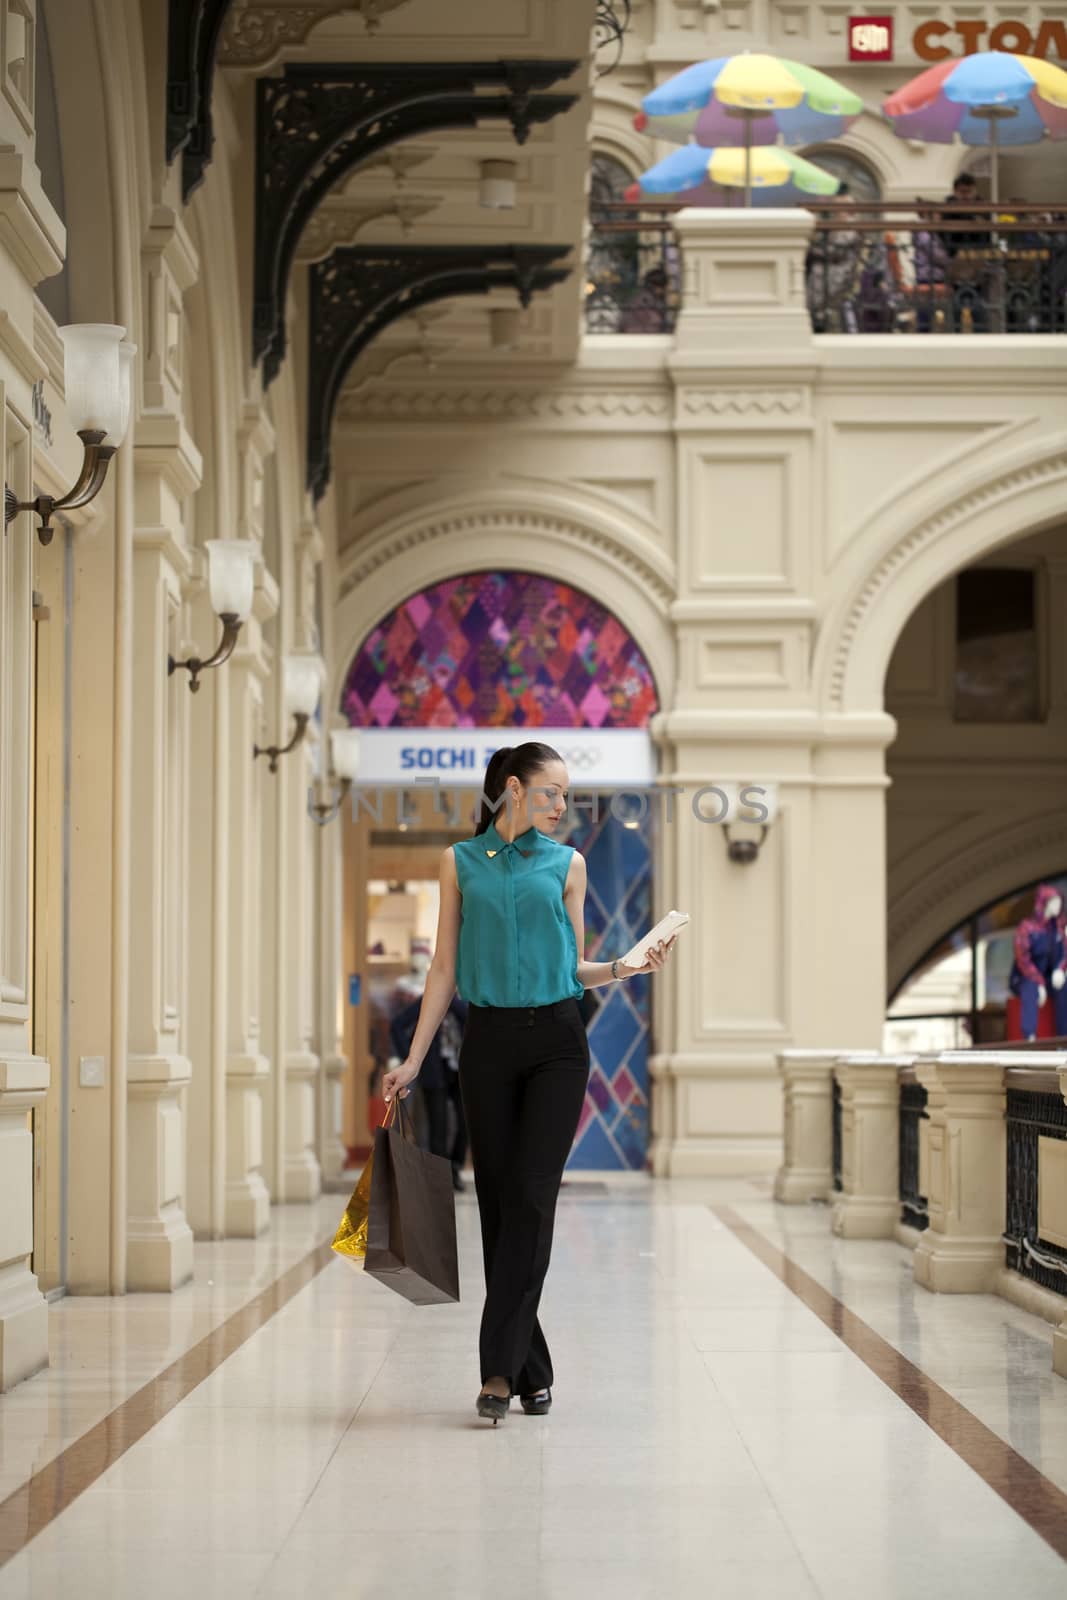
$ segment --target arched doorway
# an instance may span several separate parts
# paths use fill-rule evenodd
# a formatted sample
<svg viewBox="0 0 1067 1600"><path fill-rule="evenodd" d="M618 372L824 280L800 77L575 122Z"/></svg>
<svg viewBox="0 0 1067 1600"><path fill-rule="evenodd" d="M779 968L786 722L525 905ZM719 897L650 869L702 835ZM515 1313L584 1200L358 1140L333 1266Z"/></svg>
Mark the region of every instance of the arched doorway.
<svg viewBox="0 0 1067 1600"><path fill-rule="evenodd" d="M353 901L359 875L349 864L346 922L363 927L363 938L350 945L359 1003L366 1066L371 1080L389 1055L389 1019L393 1004L417 987L418 967L436 919L436 864L444 844L470 831L470 818L488 756L497 745L534 737L554 743L571 767L573 799L565 836L587 859L586 955L622 951L651 920L653 847L639 796L655 774L647 723L660 706L653 673L644 652L622 623L600 601L574 586L535 572L474 571L433 583L397 604L373 627L349 664L340 697L345 720L365 730L361 798L349 843L364 865L369 897L363 914ZM571 1165L588 1169L640 1170L644 1166L649 1130L648 1052L650 1020L648 983L642 980L589 995L587 1021L594 1065Z"/></svg>

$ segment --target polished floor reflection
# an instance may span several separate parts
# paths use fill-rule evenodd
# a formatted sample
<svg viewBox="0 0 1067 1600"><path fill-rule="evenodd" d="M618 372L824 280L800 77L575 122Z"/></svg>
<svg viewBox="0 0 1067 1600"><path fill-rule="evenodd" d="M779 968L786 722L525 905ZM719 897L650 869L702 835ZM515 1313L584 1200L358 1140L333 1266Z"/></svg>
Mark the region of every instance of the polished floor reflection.
<svg viewBox="0 0 1067 1600"><path fill-rule="evenodd" d="M1049 1328L998 1299L931 1296L912 1287L907 1257L894 1245L831 1241L823 1208L776 1208L760 1182L654 1184L635 1180L565 1189L544 1313L557 1364L556 1408L547 1420L514 1414L495 1431L473 1416L480 1279L473 1200L460 1198L464 1303L418 1310L319 1249L342 1204L336 1197L278 1213L270 1239L198 1247L196 1283L176 1296L63 1301L53 1309L53 1367L0 1401L0 1597L279 1599L331 1591L349 1597L508 1596L510 1600L723 1596L724 1600L1024 1595L1030 1600L1067 1594L1067 1561L995 1488L1013 1461L1041 1487L1045 1512L1067 1493L1067 1383L1051 1374ZM854 1314L840 1336L744 1240L748 1229ZM909 1388L904 1399L864 1361L863 1334L900 1353ZM942 1397L932 1409L920 1393L925 1375ZM947 1405L951 1428L932 1425Z"/></svg>

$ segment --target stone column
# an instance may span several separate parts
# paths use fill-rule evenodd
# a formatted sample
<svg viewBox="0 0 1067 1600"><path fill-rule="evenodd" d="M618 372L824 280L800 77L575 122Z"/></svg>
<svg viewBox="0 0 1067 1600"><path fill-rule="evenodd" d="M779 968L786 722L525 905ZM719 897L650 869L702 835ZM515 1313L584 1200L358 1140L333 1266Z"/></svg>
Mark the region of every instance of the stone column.
<svg viewBox="0 0 1067 1600"><path fill-rule="evenodd" d="M1065 1306L1065 1314L1063 1320L1053 1333L1053 1371L1067 1379L1067 1306ZM1059 1069L1058 1075L1060 1090L1065 1102L1067 1102L1067 1066Z"/></svg>
<svg viewBox="0 0 1067 1600"><path fill-rule="evenodd" d="M777 1060L783 1049L821 1047L829 1030L863 1048L880 1045L884 1013L884 749L895 729L887 716L828 718L817 709L809 671L817 622L815 350L804 295L804 262L812 221L804 212L684 210L675 218L684 266L683 302L668 366L675 389L677 596L670 609L678 647L673 699L657 720L663 787L682 792L661 811L663 905L694 911L693 926L679 942L662 1010L673 1010L671 1040L657 1036L652 1162L659 1175L757 1171L780 1161L783 1108ZM755 825L737 825L759 848L757 858L744 865L728 858L717 802L702 785L775 785L780 808L764 839Z"/></svg>
<svg viewBox="0 0 1067 1600"><path fill-rule="evenodd" d="M172 298L180 292L167 262L177 252L183 285L192 281L195 269L180 229L150 255L150 283L157 268L164 280L150 294L145 360L145 397L157 403L138 422L135 462L133 657L133 714L137 735L132 750L130 965L128 1100L127 1287L132 1291L170 1291L189 1279L193 1269L193 1234L186 1219L185 1090L192 1074L183 1041L188 864L186 823L189 693L184 675L168 679L167 659L178 647L183 587L190 574L190 554L185 540L184 506L201 481L201 459L177 412L178 338L168 336Z"/></svg>
<svg viewBox="0 0 1067 1600"><path fill-rule="evenodd" d="M774 1197L782 1203L803 1203L813 1199L829 1199L832 1194L832 1096L834 1064L841 1058L858 1054L840 1049L792 1049L779 1052L778 1062L783 1084L784 1108L784 1160L775 1178Z"/></svg>
<svg viewBox="0 0 1067 1600"><path fill-rule="evenodd" d="M260 1007L262 900L262 786L278 782L278 776L269 773L266 757L254 758L254 747L269 742L264 735L263 686L270 670L262 634L263 623L277 610L278 590L274 578L261 567L258 574L254 604L226 673L230 697L229 801L228 1030L226 1077L226 1169L225 1228L228 1236L256 1237L269 1225L270 1198L263 1174L263 1097L270 1075L270 1061L260 1048L261 1030Z"/></svg>
<svg viewBox="0 0 1067 1600"><path fill-rule="evenodd" d="M318 1005L318 1045L321 1062L317 1151L324 1187L345 1186L341 1176L347 1159L343 1136L343 1081L346 1064L342 1043L342 941L343 867L341 849L343 819L339 816L315 831L314 852L318 866L319 908L316 974ZM323 766L328 768L328 750L323 750Z"/></svg>
<svg viewBox="0 0 1067 1600"><path fill-rule="evenodd" d="M287 954L286 969L289 992L286 1013L288 1037L285 1059L286 1083L286 1112L285 1193L289 1202L312 1201L321 1193L322 1173L317 1153L317 1118L320 1090L320 1060L314 1048L316 1006L313 968L317 901L312 834L315 830L306 810L307 791L315 776L314 744L315 731L309 728L308 739L290 759L286 780L290 787L288 814L291 828L287 842L289 877L288 893L289 921L281 931Z"/></svg>
<svg viewBox="0 0 1067 1600"><path fill-rule="evenodd" d="M916 1063L916 1078L927 1089L929 1223L913 1253L915 1281L936 1292L977 1293L991 1290L1004 1260L1006 1178L1005 1069L1020 1060L1010 1052L976 1051L944 1052L934 1059Z"/></svg>
<svg viewBox="0 0 1067 1600"><path fill-rule="evenodd" d="M914 1057L861 1055L845 1057L833 1069L841 1092L842 1189L835 1200L832 1219L833 1233L849 1238L892 1238L900 1211L899 1182L899 1069L912 1064Z"/></svg>
<svg viewBox="0 0 1067 1600"><path fill-rule="evenodd" d="M48 1310L29 1262L33 1246L34 1153L29 1113L44 1103L49 1085L50 1063L36 1056L0 1056L0 1393L48 1365Z"/></svg>
<svg viewBox="0 0 1067 1600"><path fill-rule="evenodd" d="M233 661L203 674L196 697L190 696L189 725L190 767L188 818L189 902L187 1047L193 1070L187 1098L190 1154L188 1213L197 1239L218 1239L225 1236L227 1141L229 851L231 846L229 783L231 766L230 693L226 677ZM205 584L206 560L198 549L189 595L191 619L179 642L182 655L210 656L217 644L221 627L210 606ZM190 693L183 682L179 692Z"/></svg>

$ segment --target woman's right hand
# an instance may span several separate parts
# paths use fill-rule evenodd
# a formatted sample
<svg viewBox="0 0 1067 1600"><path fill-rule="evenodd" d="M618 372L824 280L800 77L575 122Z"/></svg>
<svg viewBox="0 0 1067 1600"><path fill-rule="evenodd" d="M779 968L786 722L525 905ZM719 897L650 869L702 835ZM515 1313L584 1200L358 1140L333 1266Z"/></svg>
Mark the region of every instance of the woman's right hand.
<svg viewBox="0 0 1067 1600"><path fill-rule="evenodd" d="M399 1093L399 1098L407 1098L410 1092L409 1086L418 1075L419 1067L408 1059L386 1073L382 1081L383 1095L387 1104L392 1101L394 1094Z"/></svg>

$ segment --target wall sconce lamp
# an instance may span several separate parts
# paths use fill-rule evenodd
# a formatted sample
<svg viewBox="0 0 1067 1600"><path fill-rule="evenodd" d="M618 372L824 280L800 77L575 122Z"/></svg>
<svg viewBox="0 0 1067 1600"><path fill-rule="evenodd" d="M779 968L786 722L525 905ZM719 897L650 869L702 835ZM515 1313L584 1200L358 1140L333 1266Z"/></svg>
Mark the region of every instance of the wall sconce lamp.
<svg viewBox="0 0 1067 1600"><path fill-rule="evenodd" d="M723 830L729 861L746 866L755 862L772 824L777 816L778 804L777 790L774 785L747 784L723 786L733 790L727 815L723 820ZM758 837L748 833L738 838L731 830L739 824L747 828L759 827Z"/></svg>
<svg viewBox="0 0 1067 1600"><path fill-rule="evenodd" d="M58 329L64 346L66 412L83 444L83 466L71 490L61 498L40 494L31 501L21 502L11 489L5 486L4 524L6 529L19 512L29 511L41 519L37 532L41 545L49 545L54 533L51 516L57 511L71 510L88 504L101 490L112 458L128 430L131 406L131 367L137 346L125 340L126 329L113 324L67 325Z"/></svg>
<svg viewBox="0 0 1067 1600"><path fill-rule="evenodd" d="M205 659L194 656L182 661L168 656L168 676L182 668L190 673L190 692L199 692L199 673L222 665L232 655L243 623L253 605L255 548L250 540L215 540L206 542L209 590L212 607L224 627L220 643L212 655Z"/></svg>
<svg viewBox="0 0 1067 1600"><path fill-rule="evenodd" d="M328 802L309 800L309 814L319 826L325 826L337 816L351 789L358 772L360 749L360 734L358 729L348 728L331 731L330 738L331 759L331 774L327 784L334 787L333 798Z"/></svg>
<svg viewBox="0 0 1067 1600"><path fill-rule="evenodd" d="M254 760L263 754L268 757L270 773L277 773L279 759L295 750L304 739L308 725L317 708L321 694L322 666L318 656L307 654L294 654L285 658L283 669L283 694L284 710L294 718L294 731L286 745L265 747L254 745Z"/></svg>
<svg viewBox="0 0 1067 1600"><path fill-rule="evenodd" d="M479 200L483 209L513 209L516 203L517 166L515 162L504 160L487 160L480 163Z"/></svg>

